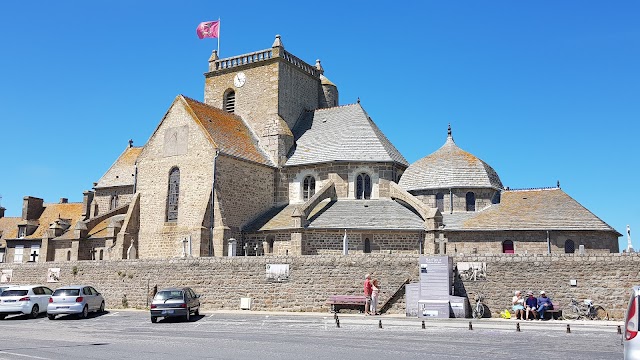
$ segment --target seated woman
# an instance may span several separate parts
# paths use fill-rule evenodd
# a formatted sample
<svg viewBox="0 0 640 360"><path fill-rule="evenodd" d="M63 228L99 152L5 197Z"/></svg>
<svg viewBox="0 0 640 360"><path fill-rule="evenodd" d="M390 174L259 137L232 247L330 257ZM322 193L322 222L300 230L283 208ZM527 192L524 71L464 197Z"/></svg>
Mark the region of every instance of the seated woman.
<svg viewBox="0 0 640 360"><path fill-rule="evenodd" d="M537 298L533 296L533 292L532 291L528 291L527 295L528 295L525 301L525 306L526 314L525 319L528 320L535 320L537 317L537 307L538 305Z"/></svg>
<svg viewBox="0 0 640 360"><path fill-rule="evenodd" d="M516 292L515 290L515 295L512 299L513 306L512 309L514 313L515 318L519 320L524 319L524 311L525 307L524 306L525 302L519 290L517 290Z"/></svg>

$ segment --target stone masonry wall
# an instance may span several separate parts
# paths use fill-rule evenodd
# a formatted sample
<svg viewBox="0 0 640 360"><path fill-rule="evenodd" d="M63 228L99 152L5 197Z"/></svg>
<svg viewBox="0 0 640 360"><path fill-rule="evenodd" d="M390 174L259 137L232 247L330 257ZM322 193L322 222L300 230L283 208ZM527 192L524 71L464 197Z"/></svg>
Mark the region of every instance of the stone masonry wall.
<svg viewBox="0 0 640 360"><path fill-rule="evenodd" d="M380 305L384 304L406 279L418 281L418 256L405 254L370 254L342 256L321 255L315 256L277 256L173 259L167 260L75 261L51 263L0 264L0 269L13 269L13 284L46 283L47 268L61 268L61 283L49 283L49 287L83 283L91 284L104 294L109 308L122 308L125 297L128 307L144 308L147 304L148 290L157 284L159 288L180 285L189 286L202 295L203 309L239 309L240 297L252 297L254 310L299 311L329 311L325 301L330 294L362 294L363 274L370 273L380 280L382 289ZM486 262L487 281L455 281L456 295L467 295L472 299L476 292L482 292L492 316L498 316L500 311L509 308L514 290L535 291L545 290L555 304L564 308L572 296L580 301L590 299L606 308L611 316L618 319L622 318L631 287L640 283L640 254L572 255L517 255L462 256L454 257L454 262ZM265 278L266 264L290 264L290 278L288 282L278 283L267 282ZM390 311L397 313L404 313L404 303L400 299ZM569 286L572 279L577 281L576 287Z"/></svg>
<svg viewBox="0 0 640 360"><path fill-rule="evenodd" d="M467 231L455 232L451 231L446 233L448 241L446 248L447 254L451 255L462 254L470 255L477 254L502 254L502 243L506 240L513 241L515 254L547 254L547 231ZM549 231L549 237L552 253L564 253L566 240L573 240L576 254L580 245L584 245L586 254L618 252L618 240L615 234L611 232L583 231Z"/></svg>
<svg viewBox="0 0 640 360"><path fill-rule="evenodd" d="M453 212L466 212L466 194L472 191L475 195L475 208L477 212L492 204L492 201L496 195L497 190L493 189L487 189L470 188L466 189L453 189ZM447 213L451 212L451 196L448 189L442 189L438 190L431 190L409 191L429 207L433 208L437 207L436 200L436 193L443 193L443 208L440 212Z"/></svg>
<svg viewBox="0 0 640 360"><path fill-rule="evenodd" d="M133 185L129 186L125 186L105 188L100 188L95 190L94 200L98 206L98 214L96 215L92 212L92 217L104 214L111 210L111 196L117 196L117 207L119 207L130 203L134 195L133 192Z"/></svg>

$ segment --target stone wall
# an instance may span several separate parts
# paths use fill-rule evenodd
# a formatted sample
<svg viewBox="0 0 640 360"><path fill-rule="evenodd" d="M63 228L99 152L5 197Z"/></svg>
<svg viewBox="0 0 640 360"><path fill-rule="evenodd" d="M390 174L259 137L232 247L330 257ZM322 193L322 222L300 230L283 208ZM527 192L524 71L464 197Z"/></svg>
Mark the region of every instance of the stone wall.
<svg viewBox="0 0 640 360"><path fill-rule="evenodd" d="M462 254L470 255L475 254L501 254L503 241L509 240L513 241L515 254L547 254L547 231L451 231L446 233L448 243L446 247L447 254L451 255ZM579 252L579 245L584 245L586 254L618 252L618 240L615 233L600 231L549 231L549 238L552 253L565 253L565 241L570 240L574 241L575 252Z"/></svg>
<svg viewBox="0 0 640 360"><path fill-rule="evenodd" d="M418 281L418 256L405 254L377 254L345 256L318 255L314 256L278 256L172 259L168 260L75 261L51 263L0 264L0 269L13 269L13 283L46 283L47 268L61 268L61 283L48 283L51 287L82 283L92 284L105 295L108 308L122 308L125 297L127 306L141 308L146 307L148 290L154 287L189 285L202 295L203 309L239 309L240 297L252 297L254 310L299 311L329 311L325 301L330 294L361 294L364 274L369 273L380 280L382 288L381 305L408 279ZM640 254L610 254L583 256L574 255L515 255L467 256L454 257L454 262L486 262L487 279L482 281L455 281L456 294L472 296L481 291L492 316L498 316L500 311L509 308L514 290L545 291L556 305L564 308L572 297L580 301L590 299L606 308L611 316L618 319L622 318L631 287L640 283ZM290 264L290 277L288 282L274 283L265 280L266 264ZM400 299L392 308L391 312L404 313L404 303ZM570 286L571 279L577 280L577 287Z"/></svg>
<svg viewBox="0 0 640 360"><path fill-rule="evenodd" d="M372 186L371 198L389 198L389 181L394 181L404 169L404 166L392 163L354 163L329 163L305 166L288 167L282 173L279 178L276 201L279 203L303 203L302 188L303 179L308 175L314 176L316 183L316 190L318 190L330 179L334 180L335 184L336 192L338 198L344 198L355 199L355 179L357 175L364 172L371 176Z"/></svg>
<svg viewBox="0 0 640 360"><path fill-rule="evenodd" d="M94 201L98 208L98 214L91 213L92 217L98 216L107 213L112 210L111 205L111 196L117 196L117 202L116 207L120 207L130 203L134 195L133 192L133 185L129 186L124 186L104 188L100 188L95 190Z"/></svg>
<svg viewBox="0 0 640 360"><path fill-rule="evenodd" d="M464 188L452 189L453 201L453 212L463 212L467 211L466 204L466 194L472 191L475 195L475 211L479 211L493 203L496 198L498 191L494 189ZM448 213L451 211L451 195L448 189L428 190L410 191L410 193L414 195L429 207L433 208L437 207L436 198L437 193L443 193L443 204L441 212Z"/></svg>

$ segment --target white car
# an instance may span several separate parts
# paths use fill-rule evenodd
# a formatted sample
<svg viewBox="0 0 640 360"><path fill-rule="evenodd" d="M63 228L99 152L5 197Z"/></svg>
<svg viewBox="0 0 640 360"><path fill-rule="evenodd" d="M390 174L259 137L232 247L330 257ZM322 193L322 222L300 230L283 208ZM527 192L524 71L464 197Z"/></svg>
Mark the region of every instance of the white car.
<svg viewBox="0 0 640 360"><path fill-rule="evenodd" d="M7 288L0 293L0 320L4 319L7 315L14 314L21 314L30 315L30 317L35 318L41 313L45 313L53 291L47 287L39 285L30 285L28 286L16 286Z"/></svg>

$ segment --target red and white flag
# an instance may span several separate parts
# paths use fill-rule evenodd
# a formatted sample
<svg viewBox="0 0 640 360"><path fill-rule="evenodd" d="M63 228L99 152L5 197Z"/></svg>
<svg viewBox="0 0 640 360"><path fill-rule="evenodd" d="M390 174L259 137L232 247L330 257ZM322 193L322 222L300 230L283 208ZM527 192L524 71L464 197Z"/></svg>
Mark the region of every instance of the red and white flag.
<svg viewBox="0 0 640 360"><path fill-rule="evenodd" d="M219 34L219 25L220 21L219 20L215 21L211 21L203 22L199 24L196 31L198 36L200 39L207 38L218 38Z"/></svg>

